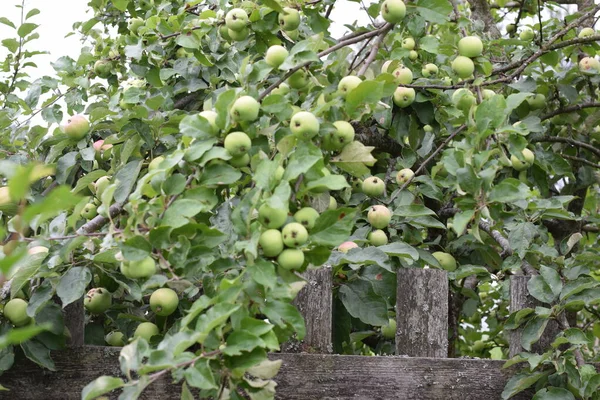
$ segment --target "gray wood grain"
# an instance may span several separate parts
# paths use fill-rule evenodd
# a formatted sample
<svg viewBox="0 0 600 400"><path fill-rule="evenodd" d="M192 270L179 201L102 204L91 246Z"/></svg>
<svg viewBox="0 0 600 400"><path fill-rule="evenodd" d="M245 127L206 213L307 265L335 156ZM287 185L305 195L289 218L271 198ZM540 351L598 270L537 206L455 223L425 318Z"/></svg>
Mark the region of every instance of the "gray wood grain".
<svg viewBox="0 0 600 400"><path fill-rule="evenodd" d="M64 310L64 317L65 325L68 329L71 336L67 344L72 347L82 346L84 345L85 323L84 307L83 298L82 298L66 306Z"/></svg>
<svg viewBox="0 0 600 400"><path fill-rule="evenodd" d="M397 322L396 345L396 354L414 357L447 357L448 351L448 283L447 272L442 270L405 268L397 270L397 299L396 314Z"/></svg>

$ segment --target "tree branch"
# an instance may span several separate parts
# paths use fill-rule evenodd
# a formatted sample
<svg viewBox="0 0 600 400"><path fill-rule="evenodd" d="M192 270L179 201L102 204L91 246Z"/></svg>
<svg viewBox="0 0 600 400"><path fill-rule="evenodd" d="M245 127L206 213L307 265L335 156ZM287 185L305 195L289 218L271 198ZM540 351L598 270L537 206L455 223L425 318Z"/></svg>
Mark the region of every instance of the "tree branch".
<svg viewBox="0 0 600 400"><path fill-rule="evenodd" d="M393 24L386 24L379 34L367 58L356 75L361 76L365 74L368 68L375 59L378 51L385 38L386 34L393 28Z"/></svg>
<svg viewBox="0 0 600 400"><path fill-rule="evenodd" d="M80 227L76 232L79 235L85 235L97 231L122 212L124 205L120 203L115 203L109 207L108 214L110 216L106 217L99 215Z"/></svg>
<svg viewBox="0 0 600 400"><path fill-rule="evenodd" d="M579 111L588 108L596 108L600 107L600 102L588 102L560 108L542 116L541 119L543 121L551 118L557 115Z"/></svg>
<svg viewBox="0 0 600 400"><path fill-rule="evenodd" d="M535 137L531 138L530 143L543 142L550 142L563 143L567 143L573 146L583 148L593 153L600 158L600 149L590 144L575 140L570 138L556 137L543 136L541 137Z"/></svg>

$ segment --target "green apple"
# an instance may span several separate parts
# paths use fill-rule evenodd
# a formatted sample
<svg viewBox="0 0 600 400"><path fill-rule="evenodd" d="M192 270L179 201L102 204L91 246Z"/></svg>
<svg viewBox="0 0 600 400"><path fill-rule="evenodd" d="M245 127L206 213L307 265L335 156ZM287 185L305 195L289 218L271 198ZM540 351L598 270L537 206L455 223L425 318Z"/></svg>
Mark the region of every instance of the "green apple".
<svg viewBox="0 0 600 400"><path fill-rule="evenodd" d="M460 78L464 79L468 78L473 75L475 68L473 61L469 57L458 55L454 60L451 65L453 70Z"/></svg>
<svg viewBox="0 0 600 400"><path fill-rule="evenodd" d="M418 59L419 55L418 51L412 50L410 51L409 52L409 59L412 61L414 61Z"/></svg>
<svg viewBox="0 0 600 400"><path fill-rule="evenodd" d="M301 224L309 230L313 228L319 215L319 214L314 208L310 207L304 207L296 212L294 215L294 220Z"/></svg>
<svg viewBox="0 0 600 400"><path fill-rule="evenodd" d="M399 86L395 91L393 95L393 101L398 107L403 108L410 106L414 102L416 95L415 89Z"/></svg>
<svg viewBox="0 0 600 400"><path fill-rule="evenodd" d="M511 23L506 26L506 30L507 34L510 34L516 32L516 25Z"/></svg>
<svg viewBox="0 0 600 400"><path fill-rule="evenodd" d="M579 68L582 73L589 75L593 75L598 73L600 69L600 62L596 59L592 57L585 57L580 60L579 64Z"/></svg>
<svg viewBox="0 0 600 400"><path fill-rule="evenodd" d="M349 241L345 241L347 242L344 242L338 246L338 251L343 253L347 253L349 251L354 248L358 248L359 246L355 242Z"/></svg>
<svg viewBox="0 0 600 400"><path fill-rule="evenodd" d="M309 140L318 134L320 128L320 124L318 120L315 115L309 112L305 111L301 111L292 116L290 123L290 129L293 135L301 139Z"/></svg>
<svg viewBox="0 0 600 400"><path fill-rule="evenodd" d="M533 40L535 36L535 35L534 31L530 28L526 27L521 31L519 36L520 40L529 42Z"/></svg>
<svg viewBox="0 0 600 400"><path fill-rule="evenodd" d="M385 191L385 184L383 180L375 176L367 178L362 182L362 192L368 196L373 197L378 197L383 195Z"/></svg>
<svg viewBox="0 0 600 400"><path fill-rule="evenodd" d="M595 35L595 31L593 28L589 27L585 27L579 32L578 37L581 38L587 37Z"/></svg>
<svg viewBox="0 0 600 400"><path fill-rule="evenodd" d="M288 216L287 211L273 208L269 206L265 202L258 210L258 218L260 223L265 227L271 229L276 229L281 227L286 221Z"/></svg>
<svg viewBox="0 0 600 400"><path fill-rule="evenodd" d="M406 6L402 0L385 0L381 7L381 15L384 20L389 23L395 24L403 20L406 14Z"/></svg>
<svg viewBox="0 0 600 400"><path fill-rule="evenodd" d="M536 110L542 109L546 107L546 96L538 93L534 96L530 98L527 99L527 103L528 102L531 109Z"/></svg>
<svg viewBox="0 0 600 400"><path fill-rule="evenodd" d="M288 83L291 88L296 89L301 89L305 88L308 84L308 75L305 69L299 69L299 70L293 73L288 79Z"/></svg>
<svg viewBox="0 0 600 400"><path fill-rule="evenodd" d="M452 96L452 100L455 106L460 109L465 110L476 104L476 99L473 93L468 89L464 88L460 88L454 92Z"/></svg>
<svg viewBox="0 0 600 400"><path fill-rule="evenodd" d="M257 100L250 96L240 96L234 103L231 109L230 113L233 120L239 122L250 122L255 121L258 117L260 106Z"/></svg>
<svg viewBox="0 0 600 400"><path fill-rule="evenodd" d="M414 172L409 168L404 168L399 171L396 175L396 181L399 185L403 185L410 181L411 181L414 176Z"/></svg>
<svg viewBox="0 0 600 400"><path fill-rule="evenodd" d="M107 78L111 76L111 71L112 69L111 62L107 60L100 60L96 61L93 68L94 72L98 77L106 79Z"/></svg>
<svg viewBox="0 0 600 400"><path fill-rule="evenodd" d="M265 62L269 65L274 68L278 68L285 60L289 54L288 50L284 47L280 45L274 45L269 47L266 53L265 58Z"/></svg>
<svg viewBox="0 0 600 400"><path fill-rule="evenodd" d="M64 133L71 138L76 140L80 140L85 137L90 130L90 125L88 121L84 116L80 115L76 115L68 119L67 124L63 128Z"/></svg>
<svg viewBox="0 0 600 400"><path fill-rule="evenodd" d="M277 167L275 174L275 181L278 182L282 179L285 172L285 168L281 165Z"/></svg>
<svg viewBox="0 0 600 400"><path fill-rule="evenodd" d="M94 288L88 291L84 299L84 307L92 314L102 314L111 307L112 303L112 297L110 293L107 289L103 288Z"/></svg>
<svg viewBox="0 0 600 400"><path fill-rule="evenodd" d="M243 29L239 31L235 31L230 29L228 29L228 34L232 40L237 41L241 41L245 40L248 36L250 31L246 28Z"/></svg>
<svg viewBox="0 0 600 400"><path fill-rule="evenodd" d="M497 93L492 90L488 89L484 89L482 92L482 98L485 100L489 99L496 95L496 94Z"/></svg>
<svg viewBox="0 0 600 400"><path fill-rule="evenodd" d="M144 322L139 324L134 332L133 338L142 338L148 341L154 336L159 334L159 330L157 326L153 323L149 322Z"/></svg>
<svg viewBox="0 0 600 400"><path fill-rule="evenodd" d="M97 207L94 203L89 203L84 206L80 213L81 217L90 220L97 216Z"/></svg>
<svg viewBox="0 0 600 400"><path fill-rule="evenodd" d="M395 81L398 84L408 84L412 83L413 79L413 74L411 70L410 69L403 66L400 66L391 73L394 75Z"/></svg>
<svg viewBox="0 0 600 400"><path fill-rule="evenodd" d="M337 209L337 200L332 196L330 196L329 201L328 210L333 210Z"/></svg>
<svg viewBox="0 0 600 400"><path fill-rule="evenodd" d="M411 37L407 37L402 40L402 48L409 50L414 50L414 49L416 45L415 40Z"/></svg>
<svg viewBox="0 0 600 400"><path fill-rule="evenodd" d="M480 38L476 36L467 36L459 40L458 45L458 51L460 56L472 58L478 57L482 54L483 50L483 44Z"/></svg>
<svg viewBox="0 0 600 400"><path fill-rule="evenodd" d="M351 183L351 185L353 192L358 193L362 193L362 186L363 182L360 178L354 177L353 176Z"/></svg>
<svg viewBox="0 0 600 400"><path fill-rule="evenodd" d="M239 32L245 29L248 22L248 14L243 9L239 8L234 8L229 11L226 15L225 20L226 25L229 30Z"/></svg>
<svg viewBox="0 0 600 400"><path fill-rule="evenodd" d="M386 228L389 224L391 220L392 214L390 210L386 206L380 205L375 205L370 207L368 213L367 218L369 222L374 228L381 229Z"/></svg>
<svg viewBox="0 0 600 400"><path fill-rule="evenodd" d="M181 59L188 58L194 55L190 52L186 49L187 48L181 47L177 49L176 54L176 59Z"/></svg>
<svg viewBox="0 0 600 400"><path fill-rule="evenodd" d="M251 139L245 132L235 131L230 133L225 137L224 144L224 148L233 156L240 156L246 154L252 146Z"/></svg>
<svg viewBox="0 0 600 400"><path fill-rule="evenodd" d="M94 184L94 188L96 197L101 200L102 195L107 187L110 185L110 178L107 176L103 176L98 179Z"/></svg>
<svg viewBox="0 0 600 400"><path fill-rule="evenodd" d="M131 18L128 22L128 27L129 31L133 34L137 34L140 28L145 25L145 21L141 18L137 17L135 18Z"/></svg>
<svg viewBox="0 0 600 400"><path fill-rule="evenodd" d="M535 160L535 155L532 151L527 148L522 150L523 161L514 155L511 155L511 158L510 158L512 166L515 170L520 171L527 169L532 166Z"/></svg>
<svg viewBox="0 0 600 400"><path fill-rule="evenodd" d="M434 256L432 257L436 258L436 259L442 268L443 269L447 271L453 271L457 269L457 263L454 257L451 255L447 253L443 252L435 252L431 254Z"/></svg>
<svg viewBox="0 0 600 400"><path fill-rule="evenodd" d="M283 241L282 234L279 230L275 229L268 229L262 233L259 238L259 244L263 251L264 256L269 257L275 257L279 255L283 250L284 246Z"/></svg>
<svg viewBox="0 0 600 400"><path fill-rule="evenodd" d="M228 163L232 166L236 168L241 168L246 166L250 164L251 159L249 153L248 155L247 153L240 156L233 157L233 158L228 161Z"/></svg>
<svg viewBox="0 0 600 400"><path fill-rule="evenodd" d="M112 331L105 336L105 339L106 343L110 345L110 346L121 347L125 345L124 335L122 332L118 331Z"/></svg>
<svg viewBox="0 0 600 400"><path fill-rule="evenodd" d="M382 246L387 244L388 242L388 238L386 234L383 230L379 229L369 232L368 239L371 245L376 246Z"/></svg>
<svg viewBox="0 0 600 400"><path fill-rule="evenodd" d="M143 279L148 278L154 275L156 271L156 262L151 256L147 256L147 257L141 260L134 261L128 262L122 262L120 268L122 274L128 278L133 279Z"/></svg>
<svg viewBox="0 0 600 400"><path fill-rule="evenodd" d="M283 82L279 85L279 86L271 91L271 94L276 95L280 95L284 96L288 94L290 91L290 87L287 83Z"/></svg>
<svg viewBox="0 0 600 400"><path fill-rule="evenodd" d="M218 28L219 33L224 40L226 41L230 41L231 39L230 35L229 34L229 28L226 26L228 25L222 24L224 25L220 25L219 30Z"/></svg>
<svg viewBox="0 0 600 400"><path fill-rule="evenodd" d="M165 157L163 156L157 156L149 163L148 167L148 171L151 172L159 169L159 168L161 164L165 159Z"/></svg>
<svg viewBox="0 0 600 400"><path fill-rule="evenodd" d="M341 150L345 146L353 141L355 136L355 131L352 125L346 121L339 120L333 123L333 124L336 129L334 132L330 132L324 139L325 145L324 147L328 150Z"/></svg>
<svg viewBox="0 0 600 400"><path fill-rule="evenodd" d="M385 61L381 68L381 73L387 73L389 72L388 69L389 68L391 64L394 60L389 60Z"/></svg>
<svg viewBox="0 0 600 400"><path fill-rule="evenodd" d="M424 125L423 128L424 131L427 132L433 132L433 127L429 125Z"/></svg>
<svg viewBox="0 0 600 400"><path fill-rule="evenodd" d="M307 242L309 236L306 228L301 224L296 222L292 222L285 225L282 230L282 235L284 244L288 247L295 248L301 246Z"/></svg>
<svg viewBox="0 0 600 400"><path fill-rule="evenodd" d="M423 67L422 72L423 77L427 77L426 78L437 75L439 71L439 69L436 64L428 63Z"/></svg>
<svg viewBox="0 0 600 400"><path fill-rule="evenodd" d="M338 85L338 90L340 97L344 98L361 83L362 83L362 79L356 76L346 76L341 79Z"/></svg>
<svg viewBox="0 0 600 400"><path fill-rule="evenodd" d="M278 20L280 28L285 31L294 31L299 27L300 23L300 13L295 9L288 7L283 7L283 13L279 13Z"/></svg>
<svg viewBox="0 0 600 400"><path fill-rule="evenodd" d="M390 318L387 325L382 326L381 329L382 335L387 339L394 339L396 334L397 328L397 323L395 319Z"/></svg>
<svg viewBox="0 0 600 400"><path fill-rule="evenodd" d="M25 300L18 298L14 298L6 303L3 310L4 315L14 326L19 327L27 325L31 322L31 318L28 316L26 311L28 304Z"/></svg>
<svg viewBox="0 0 600 400"><path fill-rule="evenodd" d="M153 292L150 298L149 302L151 310L158 316L168 316L174 313L177 308L179 303L179 299L177 293L173 290L169 288L159 288Z"/></svg>
<svg viewBox="0 0 600 400"><path fill-rule="evenodd" d="M298 249L286 249L281 252L277 258L278 264L283 268L287 270L293 270L300 269L304 263L304 254L302 250Z"/></svg>
<svg viewBox="0 0 600 400"><path fill-rule="evenodd" d="M218 117L218 115L215 111L211 110L207 110L199 113L198 116L202 117L208 121L212 129L211 134L216 136L218 134L219 130L216 121Z"/></svg>

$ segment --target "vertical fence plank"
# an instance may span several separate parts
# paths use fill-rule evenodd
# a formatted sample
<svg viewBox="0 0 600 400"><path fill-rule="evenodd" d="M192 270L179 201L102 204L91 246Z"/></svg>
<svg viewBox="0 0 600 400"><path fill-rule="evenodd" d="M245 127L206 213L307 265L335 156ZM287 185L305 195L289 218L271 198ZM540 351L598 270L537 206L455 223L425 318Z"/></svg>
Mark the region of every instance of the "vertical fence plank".
<svg viewBox="0 0 600 400"><path fill-rule="evenodd" d="M71 347L78 347L84 345L84 333L85 327L83 298L82 298L66 306L64 310L64 319L65 325L68 329L71 337L67 344Z"/></svg>
<svg viewBox="0 0 600 400"><path fill-rule="evenodd" d="M520 310L524 308L534 308L537 306L549 306L541 303L529 295L527 286L530 276L516 275L510 277L510 312L512 313ZM546 328L539 341L532 346L532 352L538 353L542 353L549 347L560 330L559 326L555 320L550 320ZM512 357L524 350L521 345L521 340L522 328L510 331L509 338L509 355Z"/></svg>
<svg viewBox="0 0 600 400"><path fill-rule="evenodd" d="M397 302L396 315L397 319L396 350L396 355L407 355L413 357L427 357L446 358L448 353L448 280L446 270L404 268L397 271Z"/></svg>
<svg viewBox="0 0 600 400"><path fill-rule="evenodd" d="M305 320L306 330L306 335L302 342L293 341L282 346L282 351L287 352L309 352L327 354L333 352L332 337L332 320L333 316L332 287L333 280L331 267L323 267L316 270L308 270L303 274L307 281L306 286L299 292L297 297L294 301L294 305L299 309Z"/></svg>

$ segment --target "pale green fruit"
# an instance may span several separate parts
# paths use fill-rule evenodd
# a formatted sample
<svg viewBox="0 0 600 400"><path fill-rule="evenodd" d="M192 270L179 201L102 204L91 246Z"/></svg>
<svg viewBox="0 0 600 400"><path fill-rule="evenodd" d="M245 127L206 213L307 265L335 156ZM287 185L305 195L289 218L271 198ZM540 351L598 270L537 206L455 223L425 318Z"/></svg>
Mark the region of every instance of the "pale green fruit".
<svg viewBox="0 0 600 400"><path fill-rule="evenodd" d="M423 125L423 130L426 132L433 132L433 127L432 127L429 125L425 125L424 127Z"/></svg>
<svg viewBox="0 0 600 400"><path fill-rule="evenodd" d="M96 181L94 185L95 193L96 196L99 200L102 196L102 195L106 189L110 184L110 179L108 176L104 176L102 177L101 177Z"/></svg>
<svg viewBox="0 0 600 400"><path fill-rule="evenodd" d="M224 143L224 147L233 157L241 156L247 153L250 149L252 144L251 140L247 134L239 131L229 133L225 138Z"/></svg>
<svg viewBox="0 0 600 400"><path fill-rule="evenodd" d="M153 292L151 296L149 301L150 307L155 314L159 316L166 316L170 315L175 312L177 308L179 303L179 299L177 293L173 290L169 288L159 288Z"/></svg>
<svg viewBox="0 0 600 400"><path fill-rule="evenodd" d="M243 122L251 122L257 119L259 114L260 106L257 100L250 96L242 96L235 101L231 109L230 114L234 121Z"/></svg>
<svg viewBox="0 0 600 400"><path fill-rule="evenodd" d="M82 218L84 218L88 220L92 219L97 216L97 207L94 203L89 203L85 205L80 214Z"/></svg>
<svg viewBox="0 0 600 400"><path fill-rule="evenodd" d="M281 252L277 258L278 264L283 268L287 270L293 270L300 269L304 263L304 254L302 250L298 249L286 249Z"/></svg>
<svg viewBox="0 0 600 400"><path fill-rule="evenodd" d="M290 39L294 41L298 39L299 35L299 33L298 29L294 29L296 30L286 31L284 30L282 31Z"/></svg>
<svg viewBox="0 0 600 400"><path fill-rule="evenodd" d="M410 106L414 102L416 95L415 89L400 86L396 89L393 96L393 101L398 107L403 108Z"/></svg>
<svg viewBox="0 0 600 400"><path fill-rule="evenodd" d="M290 129L293 134L300 139L309 140L318 134L320 128L320 124L317 118L312 113L305 111L301 111L292 116L290 124Z"/></svg>
<svg viewBox="0 0 600 400"><path fill-rule="evenodd" d="M439 69L436 64L429 63L427 64L426 64L422 70L422 75L425 77L429 77L437 75L439 71Z"/></svg>
<svg viewBox="0 0 600 400"><path fill-rule="evenodd" d="M227 27L228 26L224 24L219 27L219 33L224 40L226 41L230 41L231 39L230 35L229 34L229 30L231 30Z"/></svg>
<svg viewBox="0 0 600 400"><path fill-rule="evenodd" d="M290 86L284 82L282 82L279 86L271 91L271 94L275 94L284 96L288 94L290 91Z"/></svg>
<svg viewBox="0 0 600 400"><path fill-rule="evenodd" d="M546 96L542 94L537 94L532 98L528 98L527 101L528 102L531 109L537 110L545 108L546 104Z"/></svg>
<svg viewBox="0 0 600 400"><path fill-rule="evenodd" d="M128 262L122 262L120 269L123 275L131 279L143 279L148 278L154 275L156 271L156 261L151 257L149 256L141 260Z"/></svg>
<svg viewBox="0 0 600 400"><path fill-rule="evenodd" d="M376 205L370 207L368 213L367 218L369 222L374 228L381 229L386 228L389 224L391 220L392 214L390 210L386 207L382 205Z"/></svg>
<svg viewBox="0 0 600 400"><path fill-rule="evenodd" d="M280 231L276 229L268 229L261 234L259 238L259 244L263 251L264 256L269 257L276 257L282 252L284 247L282 235Z"/></svg>
<svg viewBox="0 0 600 400"><path fill-rule="evenodd" d="M418 51L412 50L409 52L409 59L412 61L414 61L418 59L419 55Z"/></svg>
<svg viewBox="0 0 600 400"><path fill-rule="evenodd" d="M328 150L341 150L345 146L353 141L355 136L355 131L352 125L345 121L337 121L333 123L336 129L334 132L331 132L324 138L326 142L326 146L323 146Z"/></svg>
<svg viewBox="0 0 600 400"><path fill-rule="evenodd" d="M402 42L402 48L409 50L414 50L414 49L416 45L415 40L411 37L406 37L408 38L404 38Z"/></svg>
<svg viewBox="0 0 600 400"><path fill-rule="evenodd" d="M600 62L596 59L592 57L585 57L580 60L579 64L579 68L582 73L589 75L593 75L598 73L600 69Z"/></svg>
<svg viewBox="0 0 600 400"><path fill-rule="evenodd" d="M394 79L395 77L395 82L399 84L408 84L412 83L413 79L413 74L411 70L410 69L403 66L400 66L400 67L393 71Z"/></svg>
<svg viewBox="0 0 600 400"><path fill-rule="evenodd" d="M389 61L385 61L381 68L381 73L387 73L389 72L388 69L391 64L394 61L392 60L387 60Z"/></svg>
<svg viewBox="0 0 600 400"><path fill-rule="evenodd" d="M385 191L385 184L383 180L375 176L367 178L362 182L362 192L367 195L373 197L378 197L383 195Z"/></svg>
<svg viewBox="0 0 600 400"><path fill-rule="evenodd" d="M206 119L209 123L212 129L211 134L213 135L217 135L219 131L216 121L218 117L218 115L215 111L211 110L207 110L199 113L199 117L200 116Z"/></svg>
<svg viewBox="0 0 600 400"><path fill-rule="evenodd" d="M329 201L328 210L333 210L337 209L337 202L335 198L331 196L330 195Z"/></svg>
<svg viewBox="0 0 600 400"><path fill-rule="evenodd" d="M88 291L84 299L84 306L90 313L95 314L101 314L108 310L112 304L112 297L110 293L107 289L103 288L95 288Z"/></svg>
<svg viewBox="0 0 600 400"><path fill-rule="evenodd" d="M482 54L483 50L483 44L480 38L476 36L467 36L463 38L458 42L458 49L459 55L471 58L478 57Z"/></svg>
<svg viewBox="0 0 600 400"><path fill-rule="evenodd" d="M307 242L309 236L306 228L301 224L296 222L292 222L284 226L282 230L283 241L286 246L294 248L301 246Z"/></svg>
<svg viewBox="0 0 600 400"><path fill-rule="evenodd" d="M397 323L395 319L390 318L387 325L382 326L381 329L382 335L387 339L394 339L396 334L397 328Z"/></svg>
<svg viewBox="0 0 600 400"><path fill-rule="evenodd" d="M341 79L338 85L338 91L341 97L344 98L361 83L362 83L362 79L356 76L349 75L351 76L346 76Z"/></svg>
<svg viewBox="0 0 600 400"><path fill-rule="evenodd" d="M111 72L112 68L111 66L111 62L107 60L99 60L95 62L94 67L94 72L98 77L106 79L107 78L111 76Z"/></svg>
<svg viewBox="0 0 600 400"><path fill-rule="evenodd" d="M279 14L278 19L280 28L285 31L291 31L295 30L299 27L300 23L300 15L298 11L292 8L284 7L283 12Z"/></svg>
<svg viewBox="0 0 600 400"><path fill-rule="evenodd" d="M468 109L472 106L476 104L476 99L473 93L468 89L464 88L460 88L454 92L452 96L452 100L456 107L460 109Z"/></svg>
<svg viewBox="0 0 600 400"><path fill-rule="evenodd" d="M143 322L138 325L134 333L133 338L142 338L148 341L154 336L159 334L159 330L157 326L153 323L149 322Z"/></svg>
<svg viewBox="0 0 600 400"><path fill-rule="evenodd" d="M399 185L403 185L408 182L413 178L414 174L414 172L409 168L405 168L401 170L396 174L396 181Z"/></svg>
<svg viewBox="0 0 600 400"><path fill-rule="evenodd" d="M248 22L248 14L243 9L239 8L234 8L229 11L226 15L225 19L225 23L228 29L232 31L237 31L237 32L241 31L245 29Z"/></svg>
<svg viewBox="0 0 600 400"><path fill-rule="evenodd" d="M319 216L319 214L314 208L310 207L304 207L296 212L294 215L294 220L304 226L308 229L312 229L314 226L316 221Z"/></svg>
<svg viewBox="0 0 600 400"><path fill-rule="evenodd" d="M345 241L347 242L344 242L338 246L338 251L343 253L347 253L349 251L354 248L358 248L359 247L355 242L349 241Z"/></svg>
<svg viewBox="0 0 600 400"><path fill-rule="evenodd" d="M278 68L285 60L289 54L288 50L284 47L280 45L272 45L267 51L265 57L265 62L274 68Z"/></svg>
<svg viewBox="0 0 600 400"><path fill-rule="evenodd" d="M110 345L110 346L121 347L125 345L124 335L122 332L118 331L113 331L109 333L108 333L105 338L106 343Z"/></svg>
<svg viewBox="0 0 600 400"><path fill-rule="evenodd" d="M406 14L406 6L402 0L385 0L381 7L381 15L384 20L389 23L395 24L403 20Z"/></svg>
<svg viewBox="0 0 600 400"><path fill-rule="evenodd" d="M482 98L485 100L492 98L492 97L497 94L492 90L488 89L484 89L482 92Z"/></svg>
<svg viewBox="0 0 600 400"><path fill-rule="evenodd" d="M301 89L305 88L308 84L308 76L307 72L303 69L300 69L292 74L288 79L288 83L291 88L296 89Z"/></svg>
<svg viewBox="0 0 600 400"><path fill-rule="evenodd" d="M231 39L235 41L241 41L245 40L248 36L249 35L249 31L245 26L242 30L238 31L228 29L228 34Z"/></svg>
<svg viewBox="0 0 600 400"><path fill-rule="evenodd" d="M84 116L80 115L76 115L68 119L67 124L63 127L64 133L72 139L79 140L85 137L90 130L90 125L88 121Z"/></svg>
<svg viewBox="0 0 600 400"><path fill-rule="evenodd" d="M595 35L595 31L593 28L589 27L585 27L579 32L578 37L581 38L587 37Z"/></svg>
<svg viewBox="0 0 600 400"><path fill-rule="evenodd" d="M509 24L506 26L506 30L507 34L510 34L515 32L516 30L516 25L514 24Z"/></svg>
<svg viewBox="0 0 600 400"><path fill-rule="evenodd" d="M510 159L512 166L515 170L520 171L527 169L532 166L535 160L535 155L532 151L527 148L522 150L522 155L524 159L522 162L519 158L513 155L512 154Z"/></svg>
<svg viewBox="0 0 600 400"><path fill-rule="evenodd" d="M279 182L282 179L285 172L285 168L282 166L278 166L275 173L275 181Z"/></svg>
<svg viewBox="0 0 600 400"><path fill-rule="evenodd" d="M260 223L267 228L271 229L275 229L279 228L284 224L287 219L287 212L284 210L272 208L266 204L261 205L258 211L258 218Z"/></svg>
<svg viewBox="0 0 600 400"><path fill-rule="evenodd" d="M382 246L387 244L388 242L388 238L386 234L383 230L379 229L369 232L368 239L371 245L376 246Z"/></svg>
<svg viewBox="0 0 600 400"><path fill-rule="evenodd" d="M6 303L3 310L4 315L13 325L17 327L21 327L27 325L31 322L31 318L28 316L26 311L28 304L25 300L18 298L14 298Z"/></svg>
<svg viewBox="0 0 600 400"><path fill-rule="evenodd" d="M451 66L453 70L460 78L465 79L473 75L475 68L473 61L469 58L465 56L457 56L453 62Z"/></svg>
<svg viewBox="0 0 600 400"><path fill-rule="evenodd" d="M233 157L233 158L228 161L228 163L232 166L236 168L241 168L246 166L250 164L251 159L249 153L248 155L247 153L240 156Z"/></svg>
<svg viewBox="0 0 600 400"><path fill-rule="evenodd" d="M165 159L165 157L163 156L157 156L159 157L155 157L149 164L148 167L148 171L153 171L158 170L158 169L160 165Z"/></svg>
<svg viewBox="0 0 600 400"><path fill-rule="evenodd" d="M146 24L142 18L131 18L128 22L128 27L129 31L133 34L137 34L140 28Z"/></svg>
<svg viewBox="0 0 600 400"><path fill-rule="evenodd" d="M435 252L431 254L436 258L442 268L447 271L453 271L457 269L457 263L454 257L451 255L447 253L443 252Z"/></svg>
<svg viewBox="0 0 600 400"><path fill-rule="evenodd" d="M520 36L520 40L529 42L533 40L535 36L535 34L533 30L529 28L524 28L520 33L519 38Z"/></svg>
<svg viewBox="0 0 600 400"><path fill-rule="evenodd" d="M355 177L355 178L352 179L351 186L354 192L358 193L362 193L362 187L363 181L360 179Z"/></svg>

